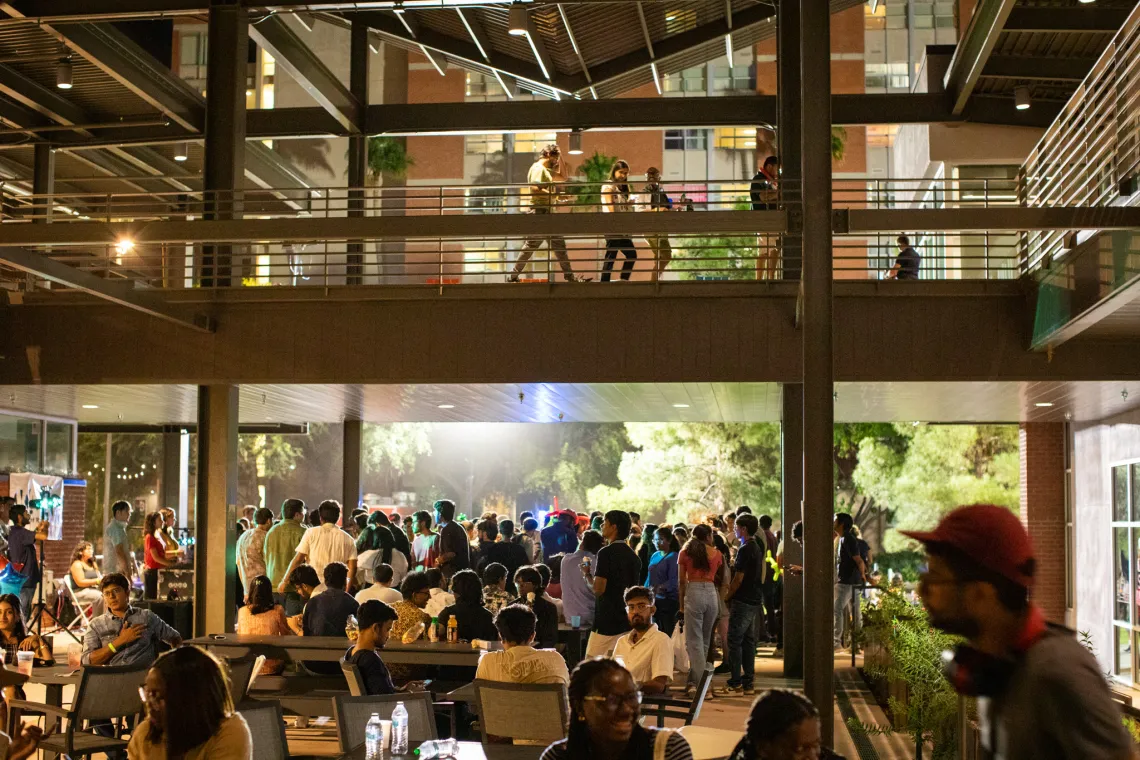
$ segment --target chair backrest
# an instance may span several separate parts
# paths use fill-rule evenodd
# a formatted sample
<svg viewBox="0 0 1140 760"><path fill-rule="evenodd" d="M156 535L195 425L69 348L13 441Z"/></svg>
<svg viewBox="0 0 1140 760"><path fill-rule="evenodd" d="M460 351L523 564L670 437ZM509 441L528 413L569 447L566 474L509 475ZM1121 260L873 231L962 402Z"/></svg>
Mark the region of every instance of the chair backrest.
<svg viewBox="0 0 1140 760"><path fill-rule="evenodd" d="M231 697L235 705L244 701L248 693L250 687L266 657L262 655L254 656L248 654L240 658L226 659L229 668Z"/></svg>
<svg viewBox="0 0 1140 760"><path fill-rule="evenodd" d="M528 741L553 742L566 738L569 719L568 697L566 687L561 684L520 684L482 680L477 680L473 682L485 744L489 737L501 737Z"/></svg>
<svg viewBox="0 0 1140 760"><path fill-rule="evenodd" d="M333 701L341 752L346 753L364 743L367 723L373 713L377 713L382 720L389 720L398 702L403 702L409 714L409 740L412 744L438 738L432 699L429 692L371 696L335 696Z"/></svg>
<svg viewBox="0 0 1140 760"><path fill-rule="evenodd" d="M342 661L340 666L345 677L350 695L354 697L358 697L367 696L366 689L364 685L362 676L358 667L354 664Z"/></svg>
<svg viewBox="0 0 1140 760"><path fill-rule="evenodd" d="M706 668L692 700L673 698L658 698L654 696L646 697L640 712L641 716L655 718L657 727L661 728L665 727L665 718L681 720L686 725L692 725L699 715L711 684L712 676L712 669Z"/></svg>
<svg viewBox="0 0 1140 760"><path fill-rule="evenodd" d="M145 681L149 665L131 665L127 666L91 666L83 668L73 705L73 721L108 719L137 715L143 706L138 691Z"/></svg>
<svg viewBox="0 0 1140 760"><path fill-rule="evenodd" d="M289 760L289 755L282 709L279 701L264 701L248 702L240 706L238 712L245 720L250 731L253 749L251 760Z"/></svg>

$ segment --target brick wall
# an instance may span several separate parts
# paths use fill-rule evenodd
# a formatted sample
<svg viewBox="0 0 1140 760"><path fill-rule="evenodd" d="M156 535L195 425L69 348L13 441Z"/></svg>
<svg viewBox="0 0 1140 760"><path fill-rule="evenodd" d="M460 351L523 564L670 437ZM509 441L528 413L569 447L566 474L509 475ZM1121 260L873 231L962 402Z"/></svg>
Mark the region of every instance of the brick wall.
<svg viewBox="0 0 1140 760"><path fill-rule="evenodd" d="M1065 623L1065 573L1067 562L1065 547L1065 478L1064 425L1060 423L1022 423L1020 427L1020 515L1034 544L1037 561L1036 580L1033 599L1043 610L1050 621Z"/></svg>

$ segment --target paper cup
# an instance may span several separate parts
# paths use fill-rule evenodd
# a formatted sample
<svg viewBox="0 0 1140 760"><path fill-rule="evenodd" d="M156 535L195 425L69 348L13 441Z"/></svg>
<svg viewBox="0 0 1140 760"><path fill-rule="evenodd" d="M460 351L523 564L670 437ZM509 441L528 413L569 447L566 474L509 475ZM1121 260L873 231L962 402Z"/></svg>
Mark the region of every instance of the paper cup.
<svg viewBox="0 0 1140 760"><path fill-rule="evenodd" d="M572 628L578 629L581 625L581 616L575 615L571 617L570 623Z"/></svg>
<svg viewBox="0 0 1140 760"><path fill-rule="evenodd" d="M381 749L385 751L389 750L391 746L392 734L392 720L381 720Z"/></svg>
<svg viewBox="0 0 1140 760"><path fill-rule="evenodd" d="M19 672L27 676L31 676L33 665L34 653L30 651L17 651L17 668Z"/></svg>

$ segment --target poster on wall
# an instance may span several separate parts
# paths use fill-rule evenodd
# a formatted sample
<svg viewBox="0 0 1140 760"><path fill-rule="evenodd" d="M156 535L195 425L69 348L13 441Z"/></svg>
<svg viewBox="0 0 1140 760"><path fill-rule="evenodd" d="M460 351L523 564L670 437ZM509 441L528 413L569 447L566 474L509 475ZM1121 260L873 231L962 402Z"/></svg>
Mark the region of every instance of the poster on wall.
<svg viewBox="0 0 1140 760"><path fill-rule="evenodd" d="M11 473L9 477L9 494L17 503L29 506L31 521L29 529L35 530L35 523L45 519L48 523L48 540L62 540L63 512L63 497L64 479L58 476L29 473ZM38 506L38 513L30 508Z"/></svg>

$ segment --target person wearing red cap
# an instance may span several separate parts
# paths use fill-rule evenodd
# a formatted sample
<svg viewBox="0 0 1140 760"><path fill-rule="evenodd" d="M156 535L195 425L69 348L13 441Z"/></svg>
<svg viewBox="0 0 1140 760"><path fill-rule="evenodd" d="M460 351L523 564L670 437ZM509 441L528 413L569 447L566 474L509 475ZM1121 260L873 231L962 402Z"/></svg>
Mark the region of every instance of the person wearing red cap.
<svg viewBox="0 0 1140 760"><path fill-rule="evenodd" d="M901 531L904 535L923 543L928 556L928 570L920 577L919 594L934 626L967 639L946 662L946 675L959 693L977 697L983 745L992 760L1092 760L1132 760L1137 756L1096 661L1069 629L1046 622L1042 611L1028 600L1034 584L1035 559L1032 544L1022 523L1009 509L993 505L972 505L953 510L931 531Z"/></svg>
<svg viewBox="0 0 1140 760"><path fill-rule="evenodd" d="M577 518L576 513L571 510L564 510L551 513L551 523L540 532L540 536L543 558L549 558L561 554L571 554L578 549Z"/></svg>

